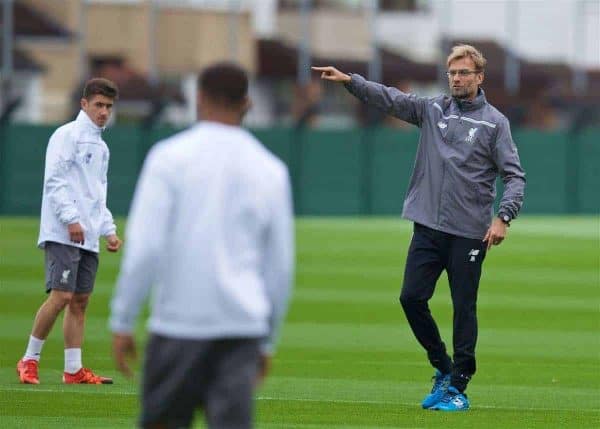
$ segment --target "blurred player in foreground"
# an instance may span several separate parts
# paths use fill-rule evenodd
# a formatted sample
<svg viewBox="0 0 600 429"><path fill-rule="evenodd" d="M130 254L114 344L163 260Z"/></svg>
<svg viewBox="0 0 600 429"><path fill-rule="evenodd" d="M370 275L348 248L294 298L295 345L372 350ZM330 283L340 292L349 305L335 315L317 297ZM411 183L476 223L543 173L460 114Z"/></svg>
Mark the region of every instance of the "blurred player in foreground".
<svg viewBox="0 0 600 429"><path fill-rule="evenodd" d="M195 409L201 407L210 428L252 428L253 390L268 371L278 328L286 311L291 285L294 255L293 218L288 172L284 164L266 150L251 134L239 126L250 105L246 72L235 65L224 63L208 67L199 78L199 109L202 120L191 128L156 144L147 157L136 190L127 226L124 258L111 307L110 325L114 335L113 351L117 366L125 374L131 373L126 359L135 355L134 324L144 298L153 285L152 311L148 324L150 337L145 356L141 426L147 428L185 428L191 425Z"/></svg>
<svg viewBox="0 0 600 429"><path fill-rule="evenodd" d="M420 139L413 173L403 207L403 217L414 222L414 234L409 248L400 300L409 323L417 339L427 352L430 363L436 370L431 391L422 402L422 408L449 411L467 410L470 404L465 392L468 383L476 370L475 351L477 336L476 302L483 260L492 245L499 245L505 239L508 227L521 208L524 196L525 178L507 118L487 102L484 92L480 87L484 79L485 59L477 49L468 45L454 46L447 60L447 74L451 96L423 98L367 80L356 74L347 75L332 67L313 67L326 80L343 83L348 91L364 102L421 128ZM447 271L454 310L453 329L454 357L450 359L428 306L437 281L443 270ZM493 205L496 193L495 182L498 175L503 179L504 189L497 216L493 217Z"/></svg>

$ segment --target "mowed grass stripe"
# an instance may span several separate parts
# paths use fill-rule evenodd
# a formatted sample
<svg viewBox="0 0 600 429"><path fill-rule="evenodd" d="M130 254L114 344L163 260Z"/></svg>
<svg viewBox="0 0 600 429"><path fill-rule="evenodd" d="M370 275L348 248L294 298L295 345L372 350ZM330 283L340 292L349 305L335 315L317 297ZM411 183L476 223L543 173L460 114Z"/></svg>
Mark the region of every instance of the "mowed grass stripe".
<svg viewBox="0 0 600 429"><path fill-rule="evenodd" d="M518 296L507 295L501 290L496 289L492 290L481 290L478 299L478 308L498 308L531 309L592 311L598 312L598 303L588 298L570 295L546 294L541 295L535 290L528 289L527 293L522 293ZM313 302L347 304L351 303L372 304L378 304L398 301L400 286L386 289L362 289L356 290L351 293L333 287L329 284L316 284L298 289L293 293L294 302L309 303ZM43 302L44 297L41 293L44 289L43 282L19 279L3 282L2 289L2 296L6 298L4 302L0 303L0 309L8 312L15 307L11 304L13 298L31 297L33 301ZM93 297L101 295L110 296L112 292L112 285L108 283L98 283ZM443 296L444 300L438 304L447 306L446 298L450 296L448 287L441 281L436 291L436 296ZM578 295L582 294L582 287L576 286ZM438 300L434 300L432 305L436 305Z"/></svg>
<svg viewBox="0 0 600 429"><path fill-rule="evenodd" d="M421 390L409 383L394 384L395 390L372 396L373 390L362 385L357 387L361 390L365 389L364 399L308 398L304 397L284 396L272 397L259 394L256 399L260 401L286 401L343 404L358 404L391 405L413 408L419 406L419 401L411 402L388 399L399 393L404 397L409 396L405 393L419 392ZM128 397L137 398L138 394L137 390L133 388L127 391L119 390L104 386L95 391L90 390L94 386L80 386L70 389L49 388L28 386L25 388L2 388L0 392L9 392L16 396L22 395L27 398L21 401L20 415L15 417L22 417L26 415L38 415L39 410L32 410L26 407L27 399L33 395L48 396L58 393L75 393L82 396L94 396L100 400L104 397ZM577 409L553 407L544 407L543 404L548 405L551 401L540 401L541 407L518 407L484 404L473 405L473 409L539 411L549 411L560 412L577 411L583 414L600 415L600 410L594 408L584 409ZM94 416L94 413L87 413L84 408L78 411L85 416ZM291 381L280 377L273 379L285 383ZM537 388L536 393L543 393L544 389ZM583 395L587 392L576 392ZM327 379L328 384L332 381ZM375 397L380 399L372 399Z"/></svg>
<svg viewBox="0 0 600 429"><path fill-rule="evenodd" d="M539 265L539 261L533 266L520 267L511 265L511 271L496 267L503 264L497 262L491 267L492 261L488 260L484 263L482 287L490 283L495 284L502 284L510 287L516 284L529 287L534 286L545 286L551 290L554 285L564 289L567 284L572 288L591 287L597 286L598 274L595 267L578 267L578 277L574 279L572 267L548 266ZM341 279L351 286L356 285L362 288L373 288L380 289L388 286L380 280L386 279L396 282L400 286L400 281L404 274L404 258L395 266L391 264L385 266L379 265L363 267L359 266L350 266L346 263L339 263L333 262L320 264L310 263L310 267L298 268L298 275L314 280L307 287L316 288L323 284L327 285L327 282L319 281L319 277L330 280L333 284L337 283L336 279ZM440 283L444 283L447 279L444 273L440 278ZM587 252L586 258L593 257L593 252ZM353 261L354 265L364 263L364 261ZM364 282L365 278L372 280L368 283ZM597 292L594 288L593 292Z"/></svg>
<svg viewBox="0 0 600 429"><path fill-rule="evenodd" d="M323 348L332 350L349 349L374 349L379 350L394 349L399 350L415 347L411 331L404 325L395 326L386 324L339 324L331 323L327 324L307 322L290 322L285 326L283 335L286 339L284 344L296 346L302 345L308 348ZM499 353L515 354L515 345L518 345L518 355L529 356L544 356L550 354L554 355L586 357L590 355L590 351L598 348L598 337L597 332L555 331L547 330L541 336L539 332L532 333L523 329L497 329L481 328L479 333L480 353L489 350ZM447 338L450 333L450 329L445 323L441 329L442 334Z"/></svg>

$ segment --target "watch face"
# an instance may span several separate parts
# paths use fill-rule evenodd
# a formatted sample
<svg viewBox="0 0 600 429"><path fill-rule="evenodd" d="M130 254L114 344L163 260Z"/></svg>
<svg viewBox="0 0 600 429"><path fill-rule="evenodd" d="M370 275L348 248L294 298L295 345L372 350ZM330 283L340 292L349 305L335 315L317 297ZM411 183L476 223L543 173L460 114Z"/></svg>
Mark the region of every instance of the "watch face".
<svg viewBox="0 0 600 429"><path fill-rule="evenodd" d="M510 219L508 215L503 215L502 218L503 221L507 223L508 223Z"/></svg>

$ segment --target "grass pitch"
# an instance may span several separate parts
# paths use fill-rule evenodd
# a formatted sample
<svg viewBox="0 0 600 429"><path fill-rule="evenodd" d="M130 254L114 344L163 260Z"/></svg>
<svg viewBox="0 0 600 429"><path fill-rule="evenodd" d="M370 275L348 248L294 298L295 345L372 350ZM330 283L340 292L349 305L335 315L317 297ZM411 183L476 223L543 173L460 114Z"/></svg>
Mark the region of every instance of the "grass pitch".
<svg viewBox="0 0 600 429"><path fill-rule="evenodd" d="M257 428L351 429L356 428L600 428L600 218L525 217L514 222L505 243L488 254L480 287L479 314L478 370L467 391L473 406L469 412L452 414L420 410L419 402L430 387L431 368L409 329L398 302L405 257L411 234L411 223L394 219L302 219L297 221L297 284L270 378L257 394ZM108 305L121 256L102 252L96 289L88 311L83 363L102 374L115 375L114 386L66 386L61 383L63 356L60 320L45 345L42 356L39 386L19 385L14 366L24 351L35 312L43 300L43 253L35 248L39 220L32 218L0 218L0 427L5 428L101 428L134 427L138 410L138 379L131 381L118 376L110 358L110 337L107 326ZM431 306L447 344L451 347L451 309L446 275L442 275ZM145 330L140 322L140 338Z"/></svg>

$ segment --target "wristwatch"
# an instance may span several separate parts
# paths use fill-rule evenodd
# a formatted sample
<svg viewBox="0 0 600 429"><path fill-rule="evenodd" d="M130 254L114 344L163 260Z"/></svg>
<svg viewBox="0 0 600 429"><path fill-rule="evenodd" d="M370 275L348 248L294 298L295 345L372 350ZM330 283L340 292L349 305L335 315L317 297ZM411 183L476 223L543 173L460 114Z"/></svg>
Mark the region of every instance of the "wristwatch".
<svg viewBox="0 0 600 429"><path fill-rule="evenodd" d="M510 227L510 224L511 218L508 214L504 213L499 213L498 216L501 220L506 226Z"/></svg>

